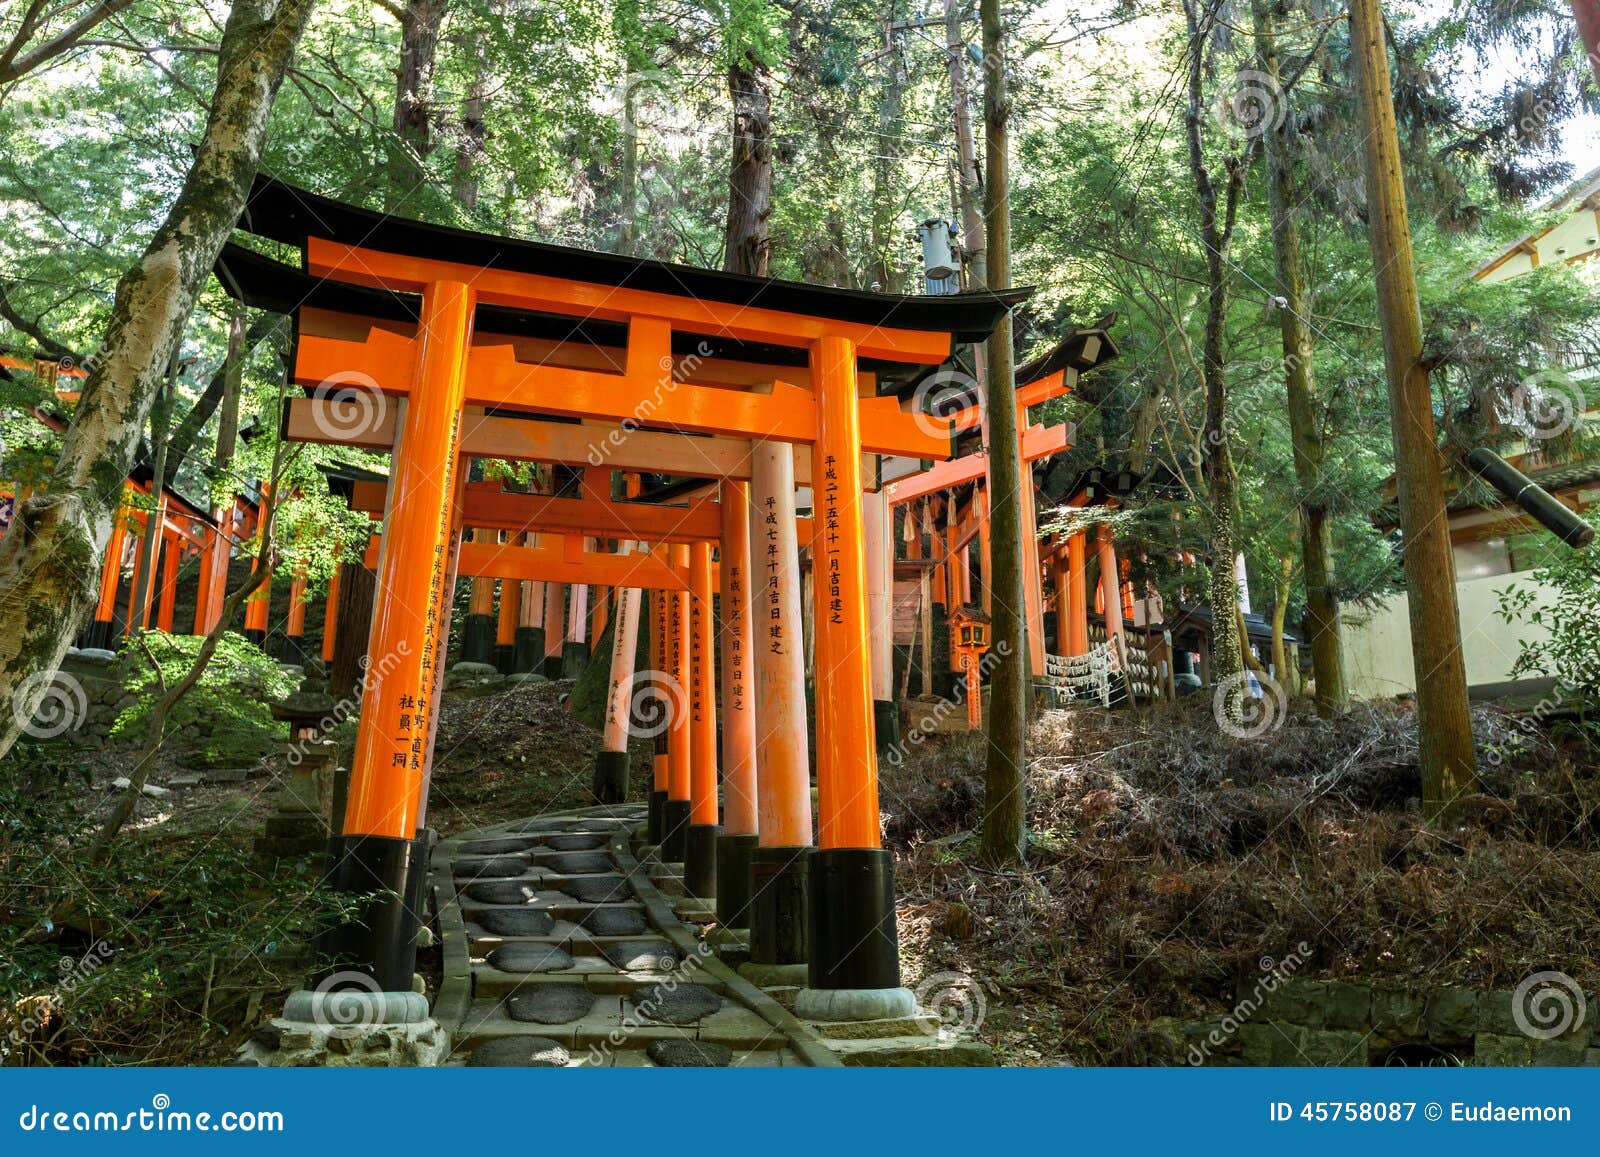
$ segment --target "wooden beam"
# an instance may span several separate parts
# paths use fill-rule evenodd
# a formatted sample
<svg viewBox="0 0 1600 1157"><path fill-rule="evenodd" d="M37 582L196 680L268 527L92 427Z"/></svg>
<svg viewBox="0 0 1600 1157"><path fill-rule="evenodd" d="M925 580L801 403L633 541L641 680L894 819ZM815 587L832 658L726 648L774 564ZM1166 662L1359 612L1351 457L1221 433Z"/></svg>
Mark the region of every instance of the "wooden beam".
<svg viewBox="0 0 1600 1157"><path fill-rule="evenodd" d="M983 478L986 473L986 456L975 453L962 458L938 463L930 469L910 478L894 482L887 487L892 505L899 505L936 492ZM1050 427L1034 426L1023 431L1021 449L1023 462L1030 462L1051 456L1068 448L1068 429L1064 424Z"/></svg>

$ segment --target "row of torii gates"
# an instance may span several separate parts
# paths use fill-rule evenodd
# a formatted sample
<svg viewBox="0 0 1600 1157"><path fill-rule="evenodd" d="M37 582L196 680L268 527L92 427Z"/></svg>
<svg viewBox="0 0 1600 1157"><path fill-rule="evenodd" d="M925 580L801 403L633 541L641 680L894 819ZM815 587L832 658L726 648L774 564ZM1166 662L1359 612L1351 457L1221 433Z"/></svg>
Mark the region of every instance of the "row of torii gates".
<svg viewBox="0 0 1600 1157"><path fill-rule="evenodd" d="M284 410L285 437L390 452L389 479L353 485L351 504L383 519L366 558L377 579L358 734L330 878L341 891L376 896L339 946L387 990L409 990L422 902L429 773L456 578L476 580L465 637L517 650L541 618L548 652L570 588L563 643L579 642L587 587L614 588L610 688L594 793L612 803L627 792L627 740L640 719L637 691L661 694L648 833L694 895L716 898L721 923L750 929L753 962L807 966L809 1012L826 1016L843 994L900 990L891 854L881 846L877 775L880 732L895 729L890 615L895 507L907 511L907 555L922 557L922 526L945 514L939 592L952 609L971 597L968 543L983 529L984 455L958 452L981 425L976 398L937 394L942 414L926 413L927 383L960 343L981 342L1027 290L911 298L760 279L496 237L381 215L259 178L240 228L301 250L301 270L231 244L217 270L232 294L294 318L293 381L311 389ZM1030 470L1024 470L1030 648L1042 672L1045 574L1064 574L1056 592L1061 647L1087 648L1083 544L1051 543L1040 557ZM1103 329L1080 330L1020 376L1019 413L1068 391L1080 372L1116 354ZM563 466L576 492L525 493L468 477L478 457ZM1030 462L1066 448L1066 431L1023 424L1022 449ZM816 809L813 816L803 636L813 649ZM635 671L639 622L649 615L648 673ZM810 548L812 614L802 616L802 549ZM1121 606L1118 566L1102 557L1110 605ZM643 475L683 480L641 494ZM495 625L493 580L502 583Z"/></svg>

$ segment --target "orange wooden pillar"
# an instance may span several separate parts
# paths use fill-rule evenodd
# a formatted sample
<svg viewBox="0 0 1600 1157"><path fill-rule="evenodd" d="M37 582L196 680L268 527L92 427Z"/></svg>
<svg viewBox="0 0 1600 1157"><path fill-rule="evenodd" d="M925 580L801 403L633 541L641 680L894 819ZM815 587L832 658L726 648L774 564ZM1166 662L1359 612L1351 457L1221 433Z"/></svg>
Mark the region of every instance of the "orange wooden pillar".
<svg viewBox="0 0 1600 1157"><path fill-rule="evenodd" d="M1107 639L1120 641L1123 630L1123 602L1121 597L1119 577L1120 573L1114 548L1112 531L1110 525L1102 523L1098 528L1098 554L1100 565L1100 595L1104 610Z"/></svg>
<svg viewBox="0 0 1600 1157"><path fill-rule="evenodd" d="M324 664L331 664L335 653L338 625L338 612L340 593L340 580L343 567L340 557L336 556L326 595L321 648L321 658Z"/></svg>
<svg viewBox="0 0 1600 1157"><path fill-rule="evenodd" d="M125 510L120 504L113 514L110 536L108 540L100 575L99 596L88 638L89 645L94 648L113 649L115 638L115 611L126 541Z"/></svg>
<svg viewBox="0 0 1600 1157"><path fill-rule="evenodd" d="M751 534L749 488L745 482L724 480L720 486L721 540L720 700L722 728L723 827L717 841L716 862L718 924L732 929L749 927L750 859L759 843L756 755L756 721L751 663L752 609Z"/></svg>
<svg viewBox="0 0 1600 1157"><path fill-rule="evenodd" d="M1051 569L1053 584L1056 619L1055 624L1055 644L1056 653L1063 656L1072 655L1071 599L1069 569L1065 562L1058 560Z"/></svg>
<svg viewBox="0 0 1600 1157"><path fill-rule="evenodd" d="M893 526L887 493L881 489L862 497L870 644L870 651L875 737L879 755L886 752L899 741L898 712L894 700L893 625L892 620Z"/></svg>
<svg viewBox="0 0 1600 1157"><path fill-rule="evenodd" d="M165 535L161 555L161 583L157 616L158 629L170 634L173 629L178 573L182 552L182 541L176 533Z"/></svg>
<svg viewBox="0 0 1600 1157"><path fill-rule="evenodd" d="M811 856L809 875L812 940L809 946L809 987L801 992L796 1007L800 1016L839 1017L839 991L900 988L891 857L881 846L871 672L855 342L842 336L825 335L812 346L811 367L817 406L817 429L813 452L816 686L819 849Z"/></svg>
<svg viewBox="0 0 1600 1157"><path fill-rule="evenodd" d="M459 661L487 666L494 664L494 652L497 626L495 618L495 581L491 578L476 576L470 579L470 590L467 615L462 624ZM471 541L479 545L499 543L499 531L484 528L474 528L471 533Z"/></svg>
<svg viewBox="0 0 1600 1157"><path fill-rule="evenodd" d="M297 569L290 583L286 630L287 638L286 646L280 658L284 663L300 664L304 662L304 635L306 602L305 581L303 569Z"/></svg>
<svg viewBox="0 0 1600 1157"><path fill-rule="evenodd" d="M757 798L759 846L751 858L750 952L752 964L763 967L803 968L808 956L807 916L808 872L813 832L810 787L810 750L807 730L801 589L795 507L793 451L787 443L759 442L752 446L751 552L756 586L752 605L755 708L759 722L756 734Z"/></svg>
<svg viewBox="0 0 1600 1157"><path fill-rule="evenodd" d="M689 631L689 593L685 591L667 592L668 622L666 653L666 672L670 695L668 732L668 796L663 805L660 856L663 861L678 863L684 862L691 816L691 729ZM689 547L675 543L669 549L669 556L676 567L688 568Z"/></svg>
<svg viewBox="0 0 1600 1157"><path fill-rule="evenodd" d="M229 564L233 542L237 499L226 508L219 507L214 510L215 527L209 539L207 552L201 561L203 597L198 600L196 611L196 634L209 634L220 620L223 605L226 599Z"/></svg>
<svg viewBox="0 0 1600 1157"><path fill-rule="evenodd" d="M619 588L617 594L602 747L597 757L592 789L595 800L604 804L624 802L627 798L629 778L628 738L631 693L633 689L637 649L641 591L636 588ZM622 543L622 553L631 553L634 543Z"/></svg>
<svg viewBox="0 0 1600 1157"><path fill-rule="evenodd" d="M1086 654L1088 650L1087 616L1088 610L1087 587L1087 532L1079 531L1069 538L1067 548L1068 557L1067 608L1068 640L1064 655L1075 656Z"/></svg>
<svg viewBox="0 0 1600 1157"><path fill-rule="evenodd" d="M691 680L690 690L691 814L685 851L684 880L687 895L709 899L716 895L716 860L717 838L720 833L718 795L717 698L715 683L715 654L711 543L699 540L690 546L689 641Z"/></svg>
<svg viewBox="0 0 1600 1157"><path fill-rule="evenodd" d="M474 301L471 287L457 282L433 282L423 292L414 387L401 412L377 572L378 592L368 649L371 664L367 671L342 833L335 842L332 881L338 890L377 897L332 947L352 955L386 991L410 991L423 883L424 844L417 833L423 806L421 791L432 752L432 705L443 665L445 641L436 634L448 604L455 549L454 504L466 351L470 341Z"/></svg>
<svg viewBox="0 0 1600 1157"><path fill-rule="evenodd" d="M509 675L515 672L515 650L516 634L520 620L523 586L522 582L510 579L502 579L499 584L499 598L497 610L495 642L493 660L498 671L503 675Z"/></svg>
<svg viewBox="0 0 1600 1157"><path fill-rule="evenodd" d="M652 768L652 789L648 814L647 841L653 845L660 845L663 832L663 810L669 794L670 769L668 747L668 731L671 719L669 703L668 709L648 722L653 743ZM668 650L669 646L671 592L657 589L649 592L651 623L649 646L650 670L646 677L650 683L670 689Z"/></svg>
<svg viewBox="0 0 1600 1157"><path fill-rule="evenodd" d="M566 588L564 584L547 581L544 585L544 643L543 662L544 674L551 678L558 678L561 673L561 659L564 635L564 618L566 599Z"/></svg>
<svg viewBox="0 0 1600 1157"><path fill-rule="evenodd" d="M986 486L980 484L975 491L975 504L981 502L978 513L980 582L981 590L980 595L981 605L986 615L991 613L992 580L991 529L988 491Z"/></svg>
<svg viewBox="0 0 1600 1157"><path fill-rule="evenodd" d="M1038 676L1045 672L1043 621L1042 571L1040 563L1035 487L1031 463L1025 460L1020 463L1020 493L1023 540L1023 567L1027 652L1031 675Z"/></svg>
<svg viewBox="0 0 1600 1157"><path fill-rule="evenodd" d="M244 625L244 636L258 646L264 645L268 628L271 594L271 580L270 575L250 596L246 601ZM252 559L250 574L254 575L259 565L259 557Z"/></svg>

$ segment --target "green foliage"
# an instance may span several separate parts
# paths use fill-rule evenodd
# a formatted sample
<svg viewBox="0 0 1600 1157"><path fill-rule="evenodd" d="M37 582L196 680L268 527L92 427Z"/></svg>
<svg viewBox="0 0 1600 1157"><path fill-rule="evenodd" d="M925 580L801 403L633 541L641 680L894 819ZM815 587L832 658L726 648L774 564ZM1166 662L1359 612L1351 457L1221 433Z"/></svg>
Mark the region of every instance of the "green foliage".
<svg viewBox="0 0 1600 1157"><path fill-rule="evenodd" d="M1511 677L1529 676L1554 678L1558 691L1575 700L1580 709L1583 726L1591 742L1600 747L1600 551L1555 548L1548 564L1526 576L1546 589L1542 592L1522 583L1501 591L1499 612L1505 622L1522 630L1521 649L1511 669Z"/></svg>
<svg viewBox="0 0 1600 1157"><path fill-rule="evenodd" d="M175 705L165 724L168 739L191 730L200 743L203 760L214 765L250 762L271 750L285 727L270 716L270 705L283 699L297 684L269 656L238 633L225 633L212 660L196 685ZM164 684L170 688L189 670L203 641L199 636L174 636L155 631L140 636L143 646L134 641L125 642L117 658L117 675L137 698L120 712L111 728L112 739L122 742L142 742L147 738L152 712ZM152 655L160 669L160 680L151 665Z"/></svg>

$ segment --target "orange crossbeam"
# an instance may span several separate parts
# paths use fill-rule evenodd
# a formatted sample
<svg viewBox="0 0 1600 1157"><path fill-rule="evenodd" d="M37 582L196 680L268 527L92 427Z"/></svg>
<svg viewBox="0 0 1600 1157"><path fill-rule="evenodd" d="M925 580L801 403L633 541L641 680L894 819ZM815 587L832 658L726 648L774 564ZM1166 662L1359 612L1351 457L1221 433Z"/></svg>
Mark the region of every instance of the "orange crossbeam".
<svg viewBox="0 0 1600 1157"><path fill-rule="evenodd" d="M985 478L987 459L983 454L971 454L962 458L939 463L921 474L892 483L887 487L891 505L899 505L951 487ZM1034 426L1025 430L1021 438L1022 459L1029 462L1052 456L1069 448L1067 437L1068 429L1064 424L1050 427Z"/></svg>
<svg viewBox="0 0 1600 1157"><path fill-rule="evenodd" d="M313 237L306 244L306 271L314 276L408 293L420 292L429 281L461 281L471 286L479 302L588 318L628 321L638 317L657 318L685 331L805 348L824 336L839 336L855 343L861 357L934 365L948 357L952 343L948 334L868 325L635 289L571 281L558 276L523 273L370 250Z"/></svg>
<svg viewBox="0 0 1600 1157"><path fill-rule="evenodd" d="M715 502L697 501L686 507L509 492L498 489L498 483L473 483L466 487L460 524L468 528L560 534L631 540L694 542L721 538L720 510ZM381 516L388 496L385 482L359 481L352 486L351 509Z"/></svg>

